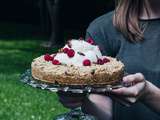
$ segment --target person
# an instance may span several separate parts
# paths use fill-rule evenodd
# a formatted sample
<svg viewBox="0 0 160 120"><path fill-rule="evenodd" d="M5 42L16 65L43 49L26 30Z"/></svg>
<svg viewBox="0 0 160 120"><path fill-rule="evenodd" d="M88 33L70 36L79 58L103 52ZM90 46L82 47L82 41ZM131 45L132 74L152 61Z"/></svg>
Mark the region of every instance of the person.
<svg viewBox="0 0 160 120"><path fill-rule="evenodd" d="M129 107L124 106L113 100L113 98L106 95L98 94L91 94L87 97L80 96L74 97L76 96L59 95L60 102L67 107L73 107L82 106L84 112L89 113L95 116L100 120L109 120L113 119L118 120L160 120L159 112L160 114L160 88L160 49L160 31L160 0L116 0L116 6L115 10L111 12L99 17L91 23L87 29L86 34L86 39L91 38L98 44L101 49L103 54L110 56L115 57L120 60L125 64L125 71L129 74L123 78L123 83L134 83L129 87L125 87L113 90L112 93L119 98L123 100L127 101L131 103L136 103Z"/></svg>

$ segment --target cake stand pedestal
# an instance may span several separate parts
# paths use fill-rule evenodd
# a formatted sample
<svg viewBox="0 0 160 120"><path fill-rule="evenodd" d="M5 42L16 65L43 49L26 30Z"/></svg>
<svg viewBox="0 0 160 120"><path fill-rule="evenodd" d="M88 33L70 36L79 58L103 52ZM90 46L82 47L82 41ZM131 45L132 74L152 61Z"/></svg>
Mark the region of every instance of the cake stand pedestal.
<svg viewBox="0 0 160 120"><path fill-rule="evenodd" d="M53 120L97 120L94 116L86 114L82 112L81 107L77 107L79 108L76 108L72 110L68 113L67 113L60 115L57 116L56 119Z"/></svg>

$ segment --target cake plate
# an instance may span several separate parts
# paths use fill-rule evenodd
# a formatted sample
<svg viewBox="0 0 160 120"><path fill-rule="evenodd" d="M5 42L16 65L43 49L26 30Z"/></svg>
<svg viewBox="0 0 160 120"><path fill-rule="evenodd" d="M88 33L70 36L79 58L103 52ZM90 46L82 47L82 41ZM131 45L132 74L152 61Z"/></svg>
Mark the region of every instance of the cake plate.
<svg viewBox="0 0 160 120"><path fill-rule="evenodd" d="M112 86L113 85L100 86L102 87L94 86L64 86L57 84L52 84L39 81L34 79L31 74L31 69L27 69L21 76L20 81L32 87L37 88L44 90L47 90L53 92L61 92L83 94L96 93L103 94L107 94L111 96L122 104L126 106L130 106L130 103L128 103L119 99L118 98L113 96L110 93L111 90L114 89L119 88L125 86L131 86L129 85L125 85L119 84ZM71 112L57 116L55 120L96 120L96 118L90 115L86 114L81 111L81 107L78 107L78 108L71 110Z"/></svg>

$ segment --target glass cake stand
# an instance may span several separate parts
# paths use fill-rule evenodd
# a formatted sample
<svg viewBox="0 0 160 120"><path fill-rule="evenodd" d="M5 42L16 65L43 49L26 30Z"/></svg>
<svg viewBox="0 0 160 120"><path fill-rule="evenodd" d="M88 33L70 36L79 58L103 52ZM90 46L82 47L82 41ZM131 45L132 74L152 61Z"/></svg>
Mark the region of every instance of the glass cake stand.
<svg viewBox="0 0 160 120"><path fill-rule="evenodd" d="M63 92L83 94L96 93L110 93L111 90L117 88L121 88L119 87L125 86L121 84L113 85L115 86L109 85L99 87L91 86L62 86L58 84L51 84L39 81L34 79L31 74L31 70L29 69L28 68L21 76L20 81L32 87L37 88L44 90L47 90L53 92ZM97 120L94 116L86 114L82 112L81 107L77 107L79 108L72 109L69 113L61 114L63 115L58 115L55 120ZM115 97L116 101L117 100L124 105L129 106L130 104L126 102L120 100ZM115 96L111 97L114 98L114 97Z"/></svg>

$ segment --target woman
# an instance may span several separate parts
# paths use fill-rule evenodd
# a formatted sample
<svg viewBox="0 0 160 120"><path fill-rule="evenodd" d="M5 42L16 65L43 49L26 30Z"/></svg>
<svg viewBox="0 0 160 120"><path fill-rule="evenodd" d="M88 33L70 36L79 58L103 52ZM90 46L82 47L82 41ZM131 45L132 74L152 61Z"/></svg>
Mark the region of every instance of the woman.
<svg viewBox="0 0 160 120"><path fill-rule="evenodd" d="M160 100L159 96L160 78L160 41L160 0L117 0L117 5L115 11L111 12L100 17L93 21L90 25L87 30L86 39L90 37L99 45L102 50L103 54L118 58L120 60L125 64L126 72L130 74L130 75L123 78L123 82L131 82L135 85L128 88L121 88L113 91L114 94L121 96L121 98L125 99L133 103L137 101L137 96L141 102L135 104L130 107L123 106L116 102L112 102L111 98L104 95L92 94L88 96L88 100L82 97L75 98L63 96L60 97L60 101L65 105L69 107L73 107L77 106L82 105L85 111L94 115L100 120L114 119L119 120L159 120L160 116L151 110L159 111L159 107L160 102L157 100ZM149 81L145 81L143 75L147 80ZM154 102L150 102L151 99ZM151 107L151 109L148 108Z"/></svg>

